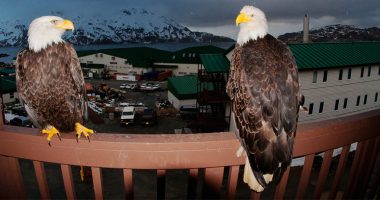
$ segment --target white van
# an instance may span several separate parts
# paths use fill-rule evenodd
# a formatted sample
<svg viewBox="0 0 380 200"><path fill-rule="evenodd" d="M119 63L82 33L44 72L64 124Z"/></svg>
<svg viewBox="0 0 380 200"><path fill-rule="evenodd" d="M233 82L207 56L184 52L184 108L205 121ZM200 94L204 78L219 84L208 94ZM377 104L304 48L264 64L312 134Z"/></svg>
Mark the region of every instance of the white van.
<svg viewBox="0 0 380 200"><path fill-rule="evenodd" d="M128 125L136 123L135 122L135 108L132 106L126 106L128 107L123 107L123 109L121 115L120 122L122 126L124 125Z"/></svg>

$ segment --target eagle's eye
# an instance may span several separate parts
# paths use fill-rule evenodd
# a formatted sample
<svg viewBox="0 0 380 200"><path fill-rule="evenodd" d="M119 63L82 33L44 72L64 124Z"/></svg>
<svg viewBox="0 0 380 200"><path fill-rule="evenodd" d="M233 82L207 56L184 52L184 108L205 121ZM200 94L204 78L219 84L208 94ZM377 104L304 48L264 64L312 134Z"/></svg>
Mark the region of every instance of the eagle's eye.
<svg viewBox="0 0 380 200"><path fill-rule="evenodd" d="M52 20L50 21L53 25L54 24L59 20Z"/></svg>

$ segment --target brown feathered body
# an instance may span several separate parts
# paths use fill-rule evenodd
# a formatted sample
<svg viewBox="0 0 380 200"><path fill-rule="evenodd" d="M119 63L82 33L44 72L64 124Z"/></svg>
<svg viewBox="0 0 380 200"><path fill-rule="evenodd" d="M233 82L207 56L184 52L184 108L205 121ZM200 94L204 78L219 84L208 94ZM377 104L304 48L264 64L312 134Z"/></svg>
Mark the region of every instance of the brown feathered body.
<svg viewBox="0 0 380 200"><path fill-rule="evenodd" d="M64 42L50 45L38 52L28 49L24 50L18 54L16 64L16 75L17 89L21 100L24 104L28 114L35 126L44 128L47 125L52 125L62 132L68 132L74 130L76 122L82 123L83 119L86 115L86 106L85 97L84 80L77 55L72 45Z"/></svg>
<svg viewBox="0 0 380 200"><path fill-rule="evenodd" d="M237 44L233 53L231 67L230 75L227 86L227 92L231 99L233 113L237 130L237 136L240 140L242 146L246 151L250 165L257 180L264 189L267 184L263 177L263 174L274 174L278 179L290 163L292 158L293 143L296 131L300 104L302 104L303 98L300 94L297 69L295 61L291 52L287 46L268 34L263 38L255 40L251 40L243 45Z"/></svg>

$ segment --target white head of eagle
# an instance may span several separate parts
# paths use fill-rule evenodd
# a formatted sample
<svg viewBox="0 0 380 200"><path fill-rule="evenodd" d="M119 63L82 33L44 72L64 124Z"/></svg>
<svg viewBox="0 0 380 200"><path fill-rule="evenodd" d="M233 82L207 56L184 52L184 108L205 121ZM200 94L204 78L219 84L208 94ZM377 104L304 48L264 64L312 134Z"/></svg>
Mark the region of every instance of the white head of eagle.
<svg viewBox="0 0 380 200"><path fill-rule="evenodd" d="M259 38L263 38L268 32L268 26L266 18L264 12L257 8L252 6L244 6L240 12L236 19L236 25L239 26L240 24L240 30L238 34L237 41L238 45L242 45L246 43L251 40L255 40Z"/></svg>
<svg viewBox="0 0 380 200"><path fill-rule="evenodd" d="M65 20L60 17L54 16L45 16L34 19L30 24L28 32L28 41L29 49L34 50L32 51L38 52L50 45L54 43L58 43L63 41L61 37L66 30L74 30L73 22L69 20Z"/></svg>

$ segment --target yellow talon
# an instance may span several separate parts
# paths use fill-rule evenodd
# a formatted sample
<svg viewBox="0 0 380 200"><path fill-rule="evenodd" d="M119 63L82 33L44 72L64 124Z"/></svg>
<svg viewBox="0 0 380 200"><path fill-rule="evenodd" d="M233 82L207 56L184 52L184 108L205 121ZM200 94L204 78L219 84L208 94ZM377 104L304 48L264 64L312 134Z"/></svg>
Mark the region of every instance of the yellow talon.
<svg viewBox="0 0 380 200"><path fill-rule="evenodd" d="M87 138L89 139L87 140L91 140L88 138L90 138L90 134L92 134L95 132L91 129L89 129L85 127L79 123L77 123L75 124L75 128L77 135L77 139L79 139L80 138L82 134Z"/></svg>
<svg viewBox="0 0 380 200"><path fill-rule="evenodd" d="M61 141L60 134L60 132L53 126L51 125L46 126L44 129L43 128L41 132L44 134L47 134L48 135L46 139L47 139L49 145L52 145L50 144L51 138L55 135L57 135Z"/></svg>

